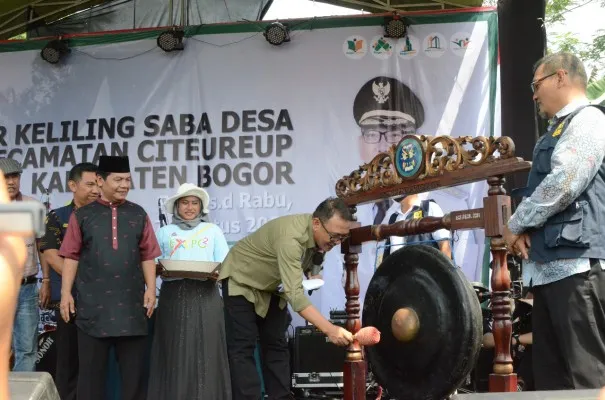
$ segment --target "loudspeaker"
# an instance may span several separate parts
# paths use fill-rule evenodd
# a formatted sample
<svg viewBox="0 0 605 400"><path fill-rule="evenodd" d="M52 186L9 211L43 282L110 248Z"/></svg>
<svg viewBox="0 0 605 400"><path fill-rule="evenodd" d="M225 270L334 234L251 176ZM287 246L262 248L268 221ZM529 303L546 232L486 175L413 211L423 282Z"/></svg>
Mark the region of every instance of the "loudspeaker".
<svg viewBox="0 0 605 400"><path fill-rule="evenodd" d="M292 373L318 373L327 372L331 373L338 372L342 373L345 356L345 348L336 346L328 340L327 336L313 326L298 326L295 330Z"/></svg>
<svg viewBox="0 0 605 400"><path fill-rule="evenodd" d="M55 378L57 357L56 340L56 330L44 332L38 336L38 349L36 359L36 372L49 372L53 378Z"/></svg>
<svg viewBox="0 0 605 400"><path fill-rule="evenodd" d="M9 390L11 400L61 400L51 375L46 372L9 372Z"/></svg>

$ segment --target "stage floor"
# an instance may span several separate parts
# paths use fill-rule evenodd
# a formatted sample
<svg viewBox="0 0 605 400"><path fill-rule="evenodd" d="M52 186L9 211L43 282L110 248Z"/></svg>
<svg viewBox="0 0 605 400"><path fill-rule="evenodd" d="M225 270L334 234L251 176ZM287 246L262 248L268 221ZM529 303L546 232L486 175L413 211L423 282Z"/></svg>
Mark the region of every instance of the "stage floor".
<svg viewBox="0 0 605 400"><path fill-rule="evenodd" d="M553 399L562 400L597 400L601 390L595 389L591 390L576 390L554 391L533 391L509 393L486 393L464 394L456 395L451 398L451 400L477 400L481 399L490 400L549 400Z"/></svg>

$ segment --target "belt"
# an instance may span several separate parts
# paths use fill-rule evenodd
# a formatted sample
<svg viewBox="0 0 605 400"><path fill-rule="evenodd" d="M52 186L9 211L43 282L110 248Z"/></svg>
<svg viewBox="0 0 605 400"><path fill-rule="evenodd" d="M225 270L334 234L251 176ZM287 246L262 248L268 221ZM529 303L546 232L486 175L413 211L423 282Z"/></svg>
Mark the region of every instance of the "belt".
<svg viewBox="0 0 605 400"><path fill-rule="evenodd" d="M38 281L38 277L37 279L36 275L33 275L29 276L22 278L21 283L22 287L24 285L35 283L39 282Z"/></svg>

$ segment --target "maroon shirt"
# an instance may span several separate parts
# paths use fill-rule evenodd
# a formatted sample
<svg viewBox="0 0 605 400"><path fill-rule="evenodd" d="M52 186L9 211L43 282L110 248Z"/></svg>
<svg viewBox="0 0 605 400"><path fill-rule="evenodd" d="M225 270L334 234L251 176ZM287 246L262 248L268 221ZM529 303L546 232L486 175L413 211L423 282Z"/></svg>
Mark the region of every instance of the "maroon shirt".
<svg viewBox="0 0 605 400"><path fill-rule="evenodd" d="M96 337L106 337L146 335L148 331L143 300L145 285L141 262L155 259L161 252L148 215L140 206L131 202L109 203L102 199L73 211L59 254L63 257L79 261L75 282L76 296L76 325L87 334Z"/></svg>

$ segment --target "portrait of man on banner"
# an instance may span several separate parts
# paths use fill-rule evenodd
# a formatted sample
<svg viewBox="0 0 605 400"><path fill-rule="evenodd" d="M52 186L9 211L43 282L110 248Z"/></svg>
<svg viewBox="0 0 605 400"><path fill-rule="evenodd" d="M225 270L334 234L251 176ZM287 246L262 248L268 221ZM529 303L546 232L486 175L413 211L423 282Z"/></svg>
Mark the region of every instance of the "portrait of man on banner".
<svg viewBox="0 0 605 400"><path fill-rule="evenodd" d="M367 164L378 154L386 151L401 140L404 135L415 134L425 121L425 110L420 98L406 85L398 79L385 76L377 76L363 83L353 100L352 116L359 128L358 149L360 161ZM362 248L362 252L359 256L358 274L360 285L360 301L362 305L367 287L375 270L377 248L379 244L375 242L366 242ZM372 203L357 206L357 221L363 225L380 224L384 219L388 209L396 203L390 199L385 199ZM339 251L335 250L326 256L326 262L332 264L341 264L333 267L342 269ZM344 286L345 275L343 269L342 281Z"/></svg>
<svg viewBox="0 0 605 400"><path fill-rule="evenodd" d="M360 159L367 164L379 153L387 151L393 144L397 144L405 134L415 134L417 129L422 126L425 117L423 104L415 93L407 86L397 79L383 76L378 76L366 82L359 90L353 104L353 116L361 131L359 138L359 149Z"/></svg>

